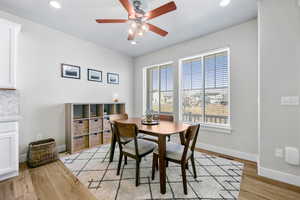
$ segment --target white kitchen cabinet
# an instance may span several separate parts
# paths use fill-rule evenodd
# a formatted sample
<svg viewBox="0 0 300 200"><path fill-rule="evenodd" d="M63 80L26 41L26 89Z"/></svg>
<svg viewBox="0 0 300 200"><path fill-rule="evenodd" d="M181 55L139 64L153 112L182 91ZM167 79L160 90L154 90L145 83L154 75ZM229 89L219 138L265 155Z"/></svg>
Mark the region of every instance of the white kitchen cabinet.
<svg viewBox="0 0 300 200"><path fill-rule="evenodd" d="M0 73L0 89L16 89L16 69L17 59L18 35L20 31L21 26L12 22L0 18Z"/></svg>
<svg viewBox="0 0 300 200"><path fill-rule="evenodd" d="M18 146L18 127L17 122L0 122L0 181L3 180L13 177L18 175L19 167Z"/></svg>

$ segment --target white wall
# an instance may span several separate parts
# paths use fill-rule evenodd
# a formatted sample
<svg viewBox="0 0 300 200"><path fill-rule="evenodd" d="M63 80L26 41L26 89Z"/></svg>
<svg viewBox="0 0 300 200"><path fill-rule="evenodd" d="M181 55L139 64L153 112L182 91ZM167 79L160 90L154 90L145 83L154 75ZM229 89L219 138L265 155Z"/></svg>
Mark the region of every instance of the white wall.
<svg viewBox="0 0 300 200"><path fill-rule="evenodd" d="M258 147L257 146L257 89L258 47L257 20L252 20L243 24L226 29L222 31L192 40L188 41L142 56L135 58L134 62L135 68L135 99L135 113L138 117L142 115L143 99L143 74L142 76L143 67L170 61L174 61L174 66L178 68L178 59L200 54L206 51L226 47L230 47L231 55L231 107L232 119L231 121L233 130L231 134L224 134L216 132L201 131L198 144L203 143L210 145L217 146L218 149L223 148L229 149L240 152L244 152L251 156L252 158L256 156Z"/></svg>
<svg viewBox="0 0 300 200"><path fill-rule="evenodd" d="M4 18L13 21L22 25L22 29L19 40L19 49L17 73L17 89L20 93L21 113L22 119L20 122L20 153L25 153L25 147L32 141L36 139L37 134L42 134L44 138L49 137L54 137L59 145L65 144L64 103L73 102L110 102L114 93L118 93L121 101L126 103L127 112L132 115L133 89L133 67L132 58L110 50L76 38L63 33L29 21L0 11L0 18ZM115 72L120 74L120 85L112 85L106 84L106 76L103 77L104 83L91 82L87 81L87 68L92 68L102 70L104 75L108 72ZM67 63L81 66L82 75L81 80L67 79L61 78L61 72L60 63Z"/></svg>
<svg viewBox="0 0 300 200"><path fill-rule="evenodd" d="M274 156L276 148L283 148L287 146L292 146L300 149L300 106L280 106L280 100L281 96L300 96L300 35L300 9L297 5L297 0L260 0L259 7L260 61L260 100L261 104L260 111L261 124L260 133L260 155L259 164L263 175L265 172L270 174L286 173L283 177L287 178L287 174L297 175L298 186L300 183L300 166L292 166L285 163L283 158L278 158ZM297 182L289 182L295 184Z"/></svg>

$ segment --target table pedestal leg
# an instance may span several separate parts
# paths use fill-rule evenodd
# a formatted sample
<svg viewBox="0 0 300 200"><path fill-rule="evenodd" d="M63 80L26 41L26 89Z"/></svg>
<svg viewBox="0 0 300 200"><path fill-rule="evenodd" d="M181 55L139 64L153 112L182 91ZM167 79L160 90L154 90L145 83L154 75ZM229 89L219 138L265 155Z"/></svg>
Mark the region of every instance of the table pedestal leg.
<svg viewBox="0 0 300 200"><path fill-rule="evenodd" d="M160 135L158 139L159 139L158 143L159 147L159 164L160 182L160 188L161 194L165 194L166 192L166 165L165 161L166 145L166 137L164 135Z"/></svg>

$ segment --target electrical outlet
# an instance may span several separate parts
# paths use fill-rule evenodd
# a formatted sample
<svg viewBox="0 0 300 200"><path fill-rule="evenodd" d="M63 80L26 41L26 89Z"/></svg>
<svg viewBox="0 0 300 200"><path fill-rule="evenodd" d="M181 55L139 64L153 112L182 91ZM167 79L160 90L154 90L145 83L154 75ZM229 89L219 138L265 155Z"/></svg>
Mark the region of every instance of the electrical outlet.
<svg viewBox="0 0 300 200"><path fill-rule="evenodd" d="M276 149L275 150L275 156L281 158L283 158L283 149L279 148L278 148Z"/></svg>

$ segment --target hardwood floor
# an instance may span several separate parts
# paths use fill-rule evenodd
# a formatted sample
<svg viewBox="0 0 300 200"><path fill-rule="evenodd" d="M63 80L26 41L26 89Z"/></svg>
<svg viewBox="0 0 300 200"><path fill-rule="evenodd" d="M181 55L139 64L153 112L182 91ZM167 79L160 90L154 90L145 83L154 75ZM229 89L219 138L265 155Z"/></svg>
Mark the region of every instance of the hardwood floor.
<svg viewBox="0 0 300 200"><path fill-rule="evenodd" d="M78 200L95 200L95 198L84 185L80 183L78 179L70 173L71 172L59 161L30 170L25 164L20 164L20 176L4 181L0 182L0 200ZM199 151L239 161L245 164L241 186L241 189L239 199L242 200L296 200L300 199L300 188L295 186L290 185L257 176L256 163L235 158L199 149Z"/></svg>
<svg viewBox="0 0 300 200"><path fill-rule="evenodd" d="M17 177L0 183L0 200L72 200L91 200L97 200L88 190L84 185L80 183L78 179L66 168L62 162L56 160L56 162L33 169L29 169L25 164L21 164L20 169L20 175Z"/></svg>
<svg viewBox="0 0 300 200"><path fill-rule="evenodd" d="M257 166L255 162L248 161L239 159L233 157L211 152L205 150L197 149L198 150L205 153L214 155L228 159L236 160L236 161L244 163L245 165L244 167L240 193L239 200L300 200L300 187L295 186L276 181L266 178L257 175Z"/></svg>

